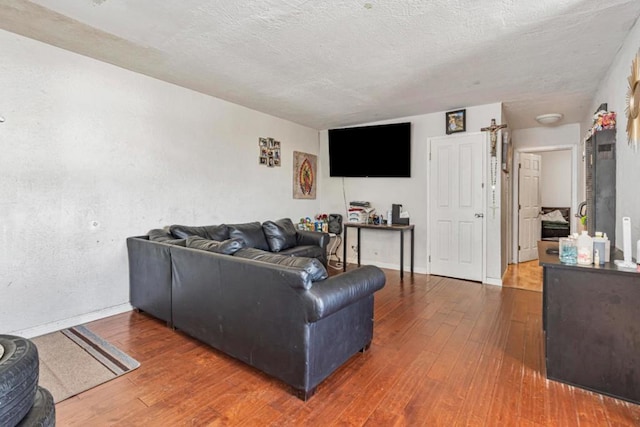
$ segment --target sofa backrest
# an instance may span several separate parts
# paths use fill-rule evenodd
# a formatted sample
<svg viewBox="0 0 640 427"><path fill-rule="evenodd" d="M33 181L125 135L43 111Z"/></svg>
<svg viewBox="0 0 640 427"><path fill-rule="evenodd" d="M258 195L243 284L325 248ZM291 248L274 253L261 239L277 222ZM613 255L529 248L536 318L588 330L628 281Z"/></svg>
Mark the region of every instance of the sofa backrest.
<svg viewBox="0 0 640 427"><path fill-rule="evenodd" d="M245 247L245 241L239 238L232 238L222 241L211 240L203 238L199 236L191 236L186 239L186 247L195 249L199 249L227 255L232 255L241 249Z"/></svg>
<svg viewBox="0 0 640 427"><path fill-rule="evenodd" d="M190 236L198 236L210 240L223 241L229 239L229 229L227 225L223 224L219 225L197 226L188 226L173 224L169 229L174 238L185 239Z"/></svg>
<svg viewBox="0 0 640 427"><path fill-rule="evenodd" d="M234 277L234 280L222 281L228 284L248 281L247 286L258 286L262 283L269 282L278 283L278 285L285 285L293 290L309 290L312 286L312 281L308 272L301 268L273 263L269 263L234 255L233 256L189 248L172 246L171 251L172 256L171 261L174 273L174 280L181 282L181 286L194 281L216 282L221 280L222 272L230 277ZM242 248L239 252L247 250ZM252 248L246 249L257 250Z"/></svg>
<svg viewBox="0 0 640 427"><path fill-rule="evenodd" d="M268 244L260 222L253 222L238 224L228 224L227 226L229 230L229 237L234 238L239 238L244 240L246 247L259 249L267 251L271 249Z"/></svg>
<svg viewBox="0 0 640 427"><path fill-rule="evenodd" d="M276 254L253 248L245 248L237 251L233 257L240 258L250 259L267 263L272 264L290 267L302 270L308 273L311 282L306 282L300 284L305 289L310 289L313 282L321 281L328 277L328 272L322 263L317 258L298 257Z"/></svg>
<svg viewBox="0 0 640 427"><path fill-rule="evenodd" d="M185 246L186 243L184 239L179 238L175 238L168 230L164 229L153 229L148 232L147 237L148 235L148 240L156 242L171 244L177 244L175 245Z"/></svg>

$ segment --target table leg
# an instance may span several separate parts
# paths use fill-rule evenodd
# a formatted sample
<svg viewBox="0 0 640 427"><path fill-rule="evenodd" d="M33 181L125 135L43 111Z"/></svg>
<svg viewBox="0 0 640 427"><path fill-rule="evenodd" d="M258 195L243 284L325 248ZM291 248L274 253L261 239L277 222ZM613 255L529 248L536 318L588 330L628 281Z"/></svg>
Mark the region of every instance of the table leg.
<svg viewBox="0 0 640 427"><path fill-rule="evenodd" d="M359 267L361 263L361 245L360 240L361 232L361 228L357 228L357 262Z"/></svg>
<svg viewBox="0 0 640 427"><path fill-rule="evenodd" d="M400 230L400 277L402 280L403 276L403 267L404 247L404 230Z"/></svg>
<svg viewBox="0 0 640 427"><path fill-rule="evenodd" d="M343 243L343 272L346 272L347 264L347 227L346 224L343 228L343 236L344 234Z"/></svg>
<svg viewBox="0 0 640 427"><path fill-rule="evenodd" d="M411 270L411 274L413 277L414 269L414 229L412 228L410 233L411 239L411 265L410 263Z"/></svg>

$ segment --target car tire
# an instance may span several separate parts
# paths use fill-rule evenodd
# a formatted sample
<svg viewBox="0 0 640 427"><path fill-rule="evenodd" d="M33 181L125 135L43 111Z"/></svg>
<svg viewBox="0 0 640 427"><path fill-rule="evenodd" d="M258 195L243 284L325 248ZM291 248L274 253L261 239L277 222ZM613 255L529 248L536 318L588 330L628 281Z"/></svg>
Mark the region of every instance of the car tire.
<svg viewBox="0 0 640 427"><path fill-rule="evenodd" d="M9 335L0 335L0 346L2 346L2 356L0 356L0 426L7 426L12 427L18 424L32 408L38 384L39 374L39 362L37 349L34 343L25 338Z"/></svg>
<svg viewBox="0 0 640 427"><path fill-rule="evenodd" d="M38 386L32 408L16 427L51 427L55 426L55 406L53 398L51 394L47 389Z"/></svg>

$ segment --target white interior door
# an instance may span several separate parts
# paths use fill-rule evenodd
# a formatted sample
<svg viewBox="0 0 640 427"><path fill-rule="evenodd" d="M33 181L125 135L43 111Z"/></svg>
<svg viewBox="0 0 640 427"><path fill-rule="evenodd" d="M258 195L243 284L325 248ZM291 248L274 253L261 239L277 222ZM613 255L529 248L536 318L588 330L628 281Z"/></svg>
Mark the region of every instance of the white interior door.
<svg viewBox="0 0 640 427"><path fill-rule="evenodd" d="M540 207L540 180L541 156L536 154L528 153L521 153L520 159L519 176L519 242L518 261L523 262L533 260L538 258L537 249L537 243L540 238L541 232Z"/></svg>
<svg viewBox="0 0 640 427"><path fill-rule="evenodd" d="M483 204L484 186L484 150L485 140L482 134L465 134L430 140L429 187L429 250L430 270L432 274L477 281L482 281L483 263L483 232L484 210Z"/></svg>

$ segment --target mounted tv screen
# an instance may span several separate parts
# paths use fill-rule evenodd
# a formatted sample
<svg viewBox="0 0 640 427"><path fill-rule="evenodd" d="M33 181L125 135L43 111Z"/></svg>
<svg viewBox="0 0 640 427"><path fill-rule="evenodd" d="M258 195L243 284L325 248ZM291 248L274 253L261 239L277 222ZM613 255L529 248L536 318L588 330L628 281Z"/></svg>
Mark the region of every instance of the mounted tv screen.
<svg viewBox="0 0 640 427"><path fill-rule="evenodd" d="M330 177L411 177L411 122L402 123L335 129L330 129L328 133L330 172Z"/></svg>

